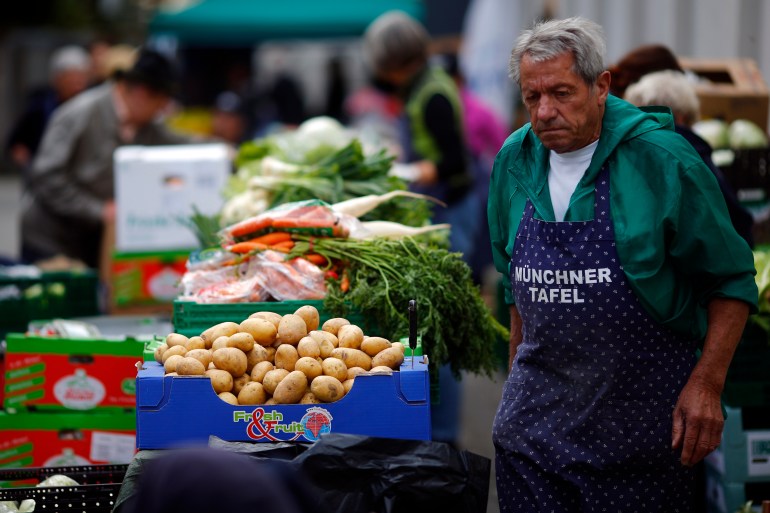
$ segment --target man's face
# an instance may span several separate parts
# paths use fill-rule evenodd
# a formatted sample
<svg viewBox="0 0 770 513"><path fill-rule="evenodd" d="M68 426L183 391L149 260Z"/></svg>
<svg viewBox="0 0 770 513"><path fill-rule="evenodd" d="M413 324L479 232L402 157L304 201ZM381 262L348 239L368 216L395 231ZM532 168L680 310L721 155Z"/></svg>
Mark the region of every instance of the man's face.
<svg viewBox="0 0 770 513"><path fill-rule="evenodd" d="M606 71L601 74L593 86L587 85L573 70L573 56L568 52L547 61L534 62L526 55L522 58L520 68L520 82L523 101L529 113L533 130L546 148L561 153L578 150L596 140L600 134L605 101L609 90L610 74Z"/></svg>
<svg viewBox="0 0 770 513"><path fill-rule="evenodd" d="M142 85L132 84L126 88L124 98L131 122L141 125L147 124L154 120L169 104L170 100L169 95L154 90Z"/></svg>

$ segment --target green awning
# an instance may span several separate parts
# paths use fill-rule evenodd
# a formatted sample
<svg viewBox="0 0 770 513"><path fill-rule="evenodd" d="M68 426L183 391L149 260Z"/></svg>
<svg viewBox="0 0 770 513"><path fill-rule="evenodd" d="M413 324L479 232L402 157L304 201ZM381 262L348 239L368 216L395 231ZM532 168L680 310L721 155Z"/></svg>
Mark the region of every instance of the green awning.
<svg viewBox="0 0 770 513"><path fill-rule="evenodd" d="M219 46L252 45L266 40L283 39L354 37L362 35L367 25L383 12L394 9L402 10L421 20L424 16L423 0L203 0L177 10L159 9L148 26L151 36L172 36L182 43Z"/></svg>

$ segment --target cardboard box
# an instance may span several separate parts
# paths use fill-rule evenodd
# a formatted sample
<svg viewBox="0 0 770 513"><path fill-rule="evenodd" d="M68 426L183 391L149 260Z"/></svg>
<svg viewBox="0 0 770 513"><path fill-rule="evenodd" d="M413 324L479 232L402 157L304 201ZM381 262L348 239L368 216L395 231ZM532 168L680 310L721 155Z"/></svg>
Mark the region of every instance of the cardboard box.
<svg viewBox="0 0 770 513"><path fill-rule="evenodd" d="M153 305L166 304L171 311L171 304L180 292L179 283L186 270L186 264L189 252L118 253L113 256L110 287L110 302L112 309L118 309L141 305Z"/></svg>
<svg viewBox="0 0 770 513"><path fill-rule="evenodd" d="M745 58L731 59L703 59L679 58L679 64L687 71L691 71L704 80L695 87L700 101L701 119L719 118L729 122L739 119L751 120L764 130L768 130L768 113L770 105L770 95L766 84L754 60Z"/></svg>
<svg viewBox="0 0 770 513"><path fill-rule="evenodd" d="M5 389L4 406L7 411L14 411L27 409L96 411L103 410L120 410L134 408L136 403L136 363L142 360L145 341L131 338L119 339L83 339L29 336L13 333L8 335L5 359Z"/></svg>
<svg viewBox="0 0 770 513"><path fill-rule="evenodd" d="M231 162L226 144L202 144L198 145L159 146L129 146L118 148L114 155L116 211L116 236L115 249L119 252L135 252L181 250L190 250L198 247L199 243L193 231L186 224L196 208L201 214L210 215L219 212L224 202L222 192L231 173Z"/></svg>
<svg viewBox="0 0 770 513"><path fill-rule="evenodd" d="M721 445L713 452L707 456L706 461L713 471L717 473L722 480L730 482L751 482L770 481L770 406L754 408L733 408L725 405L726 416Z"/></svg>
<svg viewBox="0 0 770 513"><path fill-rule="evenodd" d="M129 412L103 414L22 412L13 414L0 411L0 467L9 468L64 466L112 463L129 463L135 453L135 413Z"/></svg>
<svg viewBox="0 0 770 513"><path fill-rule="evenodd" d="M303 405L277 405L233 406L221 400L215 393L208 378L195 376L164 376L163 366L155 362L146 362L137 375L137 448L142 449L163 449L194 444L206 445L211 434L228 441L272 442L279 441L313 442L323 433L334 432L404 439L431 440L428 368L420 357L412 369L411 359L406 359L400 370L389 375L360 375L350 392L341 400L331 403Z"/></svg>

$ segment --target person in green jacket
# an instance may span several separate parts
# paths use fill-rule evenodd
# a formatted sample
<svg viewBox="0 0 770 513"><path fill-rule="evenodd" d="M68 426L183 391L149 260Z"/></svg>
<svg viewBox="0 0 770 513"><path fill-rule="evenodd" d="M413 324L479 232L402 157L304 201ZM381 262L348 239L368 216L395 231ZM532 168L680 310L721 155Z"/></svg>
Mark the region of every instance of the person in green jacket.
<svg viewBox="0 0 770 513"><path fill-rule="evenodd" d="M611 76L604 66L605 44L601 26L580 17L540 23L518 37L510 61L511 76L519 85L531 121L508 137L496 158L490 188L488 216L495 266L507 276L505 294L511 317L510 370L493 426L500 511L602 511L602 506L621 511L690 511L694 486L693 466L719 445L724 421L720 398L729 364L749 313L756 311L757 293L751 249L732 226L715 177L686 140L674 132L671 111L645 112L609 94Z"/></svg>

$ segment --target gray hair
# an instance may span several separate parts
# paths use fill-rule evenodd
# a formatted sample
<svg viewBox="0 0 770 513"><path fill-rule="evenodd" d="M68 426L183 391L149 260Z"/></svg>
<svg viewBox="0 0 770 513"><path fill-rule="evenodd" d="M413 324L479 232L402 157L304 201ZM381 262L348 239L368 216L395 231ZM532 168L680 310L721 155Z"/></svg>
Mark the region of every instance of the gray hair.
<svg viewBox="0 0 770 513"><path fill-rule="evenodd" d="M672 70L665 70L645 75L637 82L628 87L624 95L624 99L637 106L665 106L670 107L674 114L682 117L685 124L690 125L699 119L699 101L693 85L684 73Z"/></svg>
<svg viewBox="0 0 770 513"><path fill-rule="evenodd" d="M417 63L427 63L429 39L428 32L420 22L402 11L390 11L383 14L373 21L365 31L363 43L364 58L371 69L376 73L380 73L401 70Z"/></svg>
<svg viewBox="0 0 770 513"><path fill-rule="evenodd" d="M511 54L509 66L509 74L516 83L520 84L520 67L522 58L526 56L534 62L543 62L557 57L565 53L570 53L574 59L573 71L588 85L593 85L600 74L606 69L605 62L606 45L602 28L594 22L581 17L574 17L566 19L545 21L537 23L532 29L524 31L517 40Z"/></svg>
<svg viewBox="0 0 770 513"><path fill-rule="evenodd" d="M52 78L61 72L70 70L89 71L91 64L91 59L86 50L79 46L75 45L68 45L56 49L52 54L49 61L49 73Z"/></svg>

